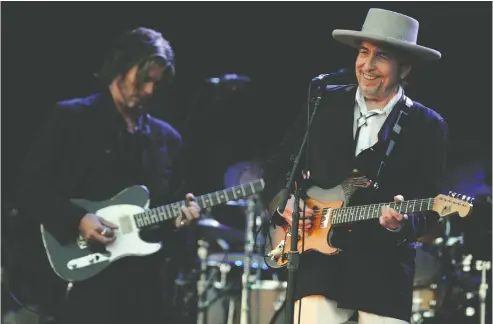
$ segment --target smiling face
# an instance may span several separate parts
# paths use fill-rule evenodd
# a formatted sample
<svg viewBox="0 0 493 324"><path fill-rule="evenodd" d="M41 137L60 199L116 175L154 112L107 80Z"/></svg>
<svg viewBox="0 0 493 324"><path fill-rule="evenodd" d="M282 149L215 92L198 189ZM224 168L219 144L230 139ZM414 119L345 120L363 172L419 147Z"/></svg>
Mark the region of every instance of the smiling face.
<svg viewBox="0 0 493 324"><path fill-rule="evenodd" d="M365 98L369 100L389 100L396 94L401 79L404 79L410 71L410 66L400 62L394 53L368 41L363 41L360 45L359 51L356 59L355 66L356 76L360 90Z"/></svg>

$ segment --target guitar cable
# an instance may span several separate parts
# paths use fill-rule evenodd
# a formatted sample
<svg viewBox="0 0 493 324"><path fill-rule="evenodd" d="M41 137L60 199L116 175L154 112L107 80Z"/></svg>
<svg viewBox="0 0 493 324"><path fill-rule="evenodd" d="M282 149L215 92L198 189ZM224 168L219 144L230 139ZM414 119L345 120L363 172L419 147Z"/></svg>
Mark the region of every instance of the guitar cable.
<svg viewBox="0 0 493 324"><path fill-rule="evenodd" d="M39 311L32 308L23 302L16 296L12 290L11 282L9 276L11 268L10 262L6 262L4 266L5 270L2 276L2 283L5 284L7 290L12 300L16 303L22 308L35 315L36 315L36 324L43 324L47 320L54 320L53 316L42 315ZM15 316L15 321L17 324L17 316ZM41 318L45 316L47 318Z"/></svg>
<svg viewBox="0 0 493 324"><path fill-rule="evenodd" d="M9 274L13 271L11 262L7 261L3 266L5 270L2 274L2 282L5 286L12 300L16 303L22 308L35 315L36 315L36 324L42 324L49 323L55 320L55 316L51 315L42 314L40 311L33 308L22 301L17 297L13 291ZM68 282L65 294L64 302L67 301L69 293L73 287L73 282ZM16 324L18 319L15 319Z"/></svg>

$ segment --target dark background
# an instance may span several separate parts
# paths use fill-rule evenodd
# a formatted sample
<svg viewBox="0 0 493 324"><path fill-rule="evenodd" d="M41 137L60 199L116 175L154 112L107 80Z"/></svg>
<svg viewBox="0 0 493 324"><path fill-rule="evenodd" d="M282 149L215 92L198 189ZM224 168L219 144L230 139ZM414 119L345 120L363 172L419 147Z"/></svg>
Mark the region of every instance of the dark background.
<svg viewBox="0 0 493 324"><path fill-rule="evenodd" d="M24 152L54 102L76 96L85 96L98 89L93 74L100 66L104 52L117 35L126 30L140 26L158 29L171 42L177 57L177 76L163 103L152 108L153 114L169 121L179 130L204 143L197 157L201 164L201 172L209 174L195 191L214 190L222 185L222 176L226 167L238 161L265 156L290 124L296 111L305 99L309 80L318 74L334 71L341 67L353 67L356 51L334 41L331 36L332 29L360 29L369 8L378 7L397 11L414 17L421 22L418 43L440 50L444 58L439 62L414 67L409 80L408 96L438 111L448 121L450 130L449 164L474 165L473 181L482 182L484 157L489 157L486 168L491 170L491 61L491 26L492 4L487 2L410 2L386 3L350 2L282 3L278 2L226 3L129 3L75 3L24 3L2 3L2 197L4 202L13 199L12 190ZM226 73L247 74L253 81L255 97L247 104L233 101L220 107L207 107L197 99L205 96L204 79ZM198 115L201 123L190 128L185 119L197 120Z"/></svg>
<svg viewBox="0 0 493 324"><path fill-rule="evenodd" d="M297 111L306 98L309 81L318 74L353 66L356 53L350 48L336 42L331 35L333 29L360 29L370 7L392 9L420 20L419 44L440 50L443 60L413 68L405 94L440 113L449 124L448 168L443 191L454 190L472 196L491 189L484 186L485 178L491 182L492 36L492 2L486 2L344 2L283 3L279 2L192 3L153 2L21 3L2 3L2 117L2 208L15 206L13 190L24 153L43 120L56 101L87 95L97 90L98 85L92 74L100 68L105 51L121 32L140 26L158 29L171 42L177 57L177 78L160 103L152 107L153 114L168 121L190 139L197 154L193 171L197 178L193 191L198 194L222 188L226 168L239 161L265 158L290 125ZM245 74L252 79L252 96L235 96L204 85L207 78L219 76L226 73ZM206 99L220 94L221 105L207 105ZM2 237L5 228L2 218ZM491 208L485 215L491 217Z"/></svg>

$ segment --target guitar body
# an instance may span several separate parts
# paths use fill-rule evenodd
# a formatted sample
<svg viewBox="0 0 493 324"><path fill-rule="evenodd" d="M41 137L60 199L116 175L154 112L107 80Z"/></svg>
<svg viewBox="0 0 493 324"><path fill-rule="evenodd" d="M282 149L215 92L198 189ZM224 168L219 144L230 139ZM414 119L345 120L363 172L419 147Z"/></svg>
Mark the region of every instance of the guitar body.
<svg viewBox="0 0 493 324"><path fill-rule="evenodd" d="M329 255L338 253L339 249L330 245L330 233L332 228L330 220L330 210L342 207L345 203L346 198L341 185L328 189L324 189L314 186L308 189L307 194L309 198L306 202L308 207L312 208L317 207L320 212L325 209L329 210L323 215L318 215L312 219L312 228L306 232L299 231L298 250L300 253L315 250L321 253ZM275 237L281 237L284 241L282 249L282 254L276 260L278 266L286 266L288 262L287 256L291 248L291 236L289 233L290 227L287 225L279 227L275 231L282 231L282 234L276 233Z"/></svg>
<svg viewBox="0 0 493 324"><path fill-rule="evenodd" d="M330 223L330 215L318 215L312 222L312 228L305 232L299 231L299 238L297 246L300 253L314 250L327 255L338 253L338 249L330 245L329 238L329 233L332 227ZM321 211L324 207L330 209L342 207L343 201L328 203L322 203L313 199L307 199L307 206L311 208L315 206L319 207ZM282 255L277 262L279 266L285 266L288 262L287 256L291 248L291 244L292 236L288 234L289 235L285 235L285 241ZM282 228L285 233L289 231L289 226L283 226ZM305 239L303 243L303 238Z"/></svg>
<svg viewBox="0 0 493 324"><path fill-rule="evenodd" d="M116 240L106 246L88 244L81 236L75 237L73 241L62 244L41 224L41 232L43 243L51 266L55 273L64 280L72 282L84 280L97 274L105 269L113 262L123 257L130 256L143 256L153 254L161 248L161 243L147 243L140 238L139 232L132 215L145 211L150 203L148 190L143 186L133 186L122 191L112 198L104 201L95 202L82 199L71 199L74 203L86 209L89 213L93 213L117 225L119 229L115 231Z"/></svg>

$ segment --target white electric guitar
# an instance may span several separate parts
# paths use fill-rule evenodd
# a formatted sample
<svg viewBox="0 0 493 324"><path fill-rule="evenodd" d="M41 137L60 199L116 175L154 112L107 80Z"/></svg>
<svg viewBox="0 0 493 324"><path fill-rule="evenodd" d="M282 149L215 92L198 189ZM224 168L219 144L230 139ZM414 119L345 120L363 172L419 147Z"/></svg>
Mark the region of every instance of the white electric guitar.
<svg viewBox="0 0 493 324"><path fill-rule="evenodd" d="M74 237L73 241L62 244L41 224L41 231L44 245L51 267L59 277L70 282L85 280L99 273L113 262L126 256L143 256L152 254L161 249L161 243L148 243L141 239L139 233L141 229L163 223L181 215L181 207L185 202L177 202L151 209L147 209L150 202L148 189L143 186L134 186L124 190L109 200L95 202L82 199L71 199L74 203L86 209L89 213L93 213L115 224L119 227L115 232L116 240L106 246L102 251L93 249L84 239L81 235ZM210 207L261 192L264 187L264 180L259 180L196 197L197 204L202 208Z"/></svg>

